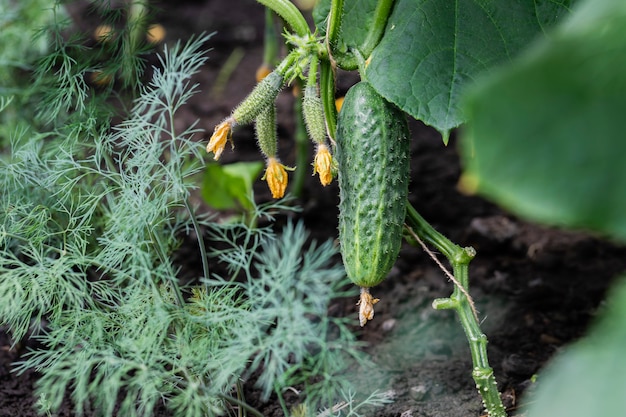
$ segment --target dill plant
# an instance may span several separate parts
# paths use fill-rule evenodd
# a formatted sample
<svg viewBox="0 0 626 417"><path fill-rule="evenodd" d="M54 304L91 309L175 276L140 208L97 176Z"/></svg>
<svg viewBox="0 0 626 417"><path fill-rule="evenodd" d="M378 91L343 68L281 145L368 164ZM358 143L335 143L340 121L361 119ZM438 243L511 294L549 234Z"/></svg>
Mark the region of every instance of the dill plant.
<svg viewBox="0 0 626 417"><path fill-rule="evenodd" d="M0 146L7 146L12 132L18 127L16 122L24 112L22 105L30 90L27 88L28 80L21 76L23 72L31 71L37 59L48 51L49 39L40 32L41 36L34 36L37 32L37 28L45 26L54 20L49 10L53 4L53 0L26 0L17 2L13 0L0 0L0 81L0 134Z"/></svg>
<svg viewBox="0 0 626 417"><path fill-rule="evenodd" d="M68 396L77 414L150 416L160 404L171 410L172 415L191 417L233 413L236 406L250 415L261 415L242 398L241 384L255 384L263 400L278 399L286 415L291 413L283 397L286 387L296 386L303 391L299 415L314 415L319 407L336 415L359 416L355 410L384 403L385 397L376 393L357 404L346 375L353 362L365 363L356 341L345 320L327 315L330 301L342 295L346 280L342 267L332 261L338 250L330 243L311 243L302 224L289 222L278 234L273 227L273 214L287 208L279 201L255 208L255 217L264 223L219 224L194 212L189 200L196 183L193 177L202 170L202 144L193 139L199 131L193 126L179 132L173 127L176 114L199 89L190 80L207 59L203 49L211 35L203 35L165 49L149 83L141 87L121 123L111 124L113 112L105 102L114 91L97 92L81 79L93 68L72 58L61 37L53 36L52 49L40 59L29 101L39 103L34 113L44 117L27 118L11 133L9 149L4 149L0 161L0 325L10 333L15 343L31 336L39 343L16 364L17 373L32 368L41 374L36 386L42 412L55 413ZM198 237L198 249L204 262L202 274L187 286L180 283L181 266L174 259L183 237L193 230ZM209 271L208 258L223 266L220 273ZM57 82L45 77L54 68ZM212 245L204 248L203 235Z"/></svg>

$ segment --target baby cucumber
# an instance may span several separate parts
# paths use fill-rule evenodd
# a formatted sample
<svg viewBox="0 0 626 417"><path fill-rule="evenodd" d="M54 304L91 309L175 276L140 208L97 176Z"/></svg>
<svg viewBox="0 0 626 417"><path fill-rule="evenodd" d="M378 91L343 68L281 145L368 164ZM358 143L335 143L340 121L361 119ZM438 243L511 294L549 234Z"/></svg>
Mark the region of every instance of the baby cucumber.
<svg viewBox="0 0 626 417"><path fill-rule="evenodd" d="M400 250L408 191L410 152L409 148L410 138L406 117L403 112L380 96L368 82L361 81L349 89L338 116L336 137L337 145L336 154L340 192L339 215L339 237L342 256L348 277L369 295L368 288L377 285L383 281L395 262Z"/></svg>

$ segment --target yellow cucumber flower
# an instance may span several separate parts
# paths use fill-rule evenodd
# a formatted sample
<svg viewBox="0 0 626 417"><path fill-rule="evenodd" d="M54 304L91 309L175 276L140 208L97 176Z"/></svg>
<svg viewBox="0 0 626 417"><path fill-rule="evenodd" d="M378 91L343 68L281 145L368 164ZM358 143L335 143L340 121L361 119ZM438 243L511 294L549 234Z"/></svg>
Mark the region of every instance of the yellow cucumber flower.
<svg viewBox="0 0 626 417"><path fill-rule="evenodd" d="M330 152L328 148L325 144L320 144L317 148L316 154L314 158L313 169L313 176L317 173L319 174L320 181L323 186L330 184L332 180L332 174L331 170L332 162L332 157Z"/></svg>
<svg viewBox="0 0 626 417"><path fill-rule="evenodd" d="M231 137L232 127L234 121L232 118L228 118L218 125L217 125L212 136L211 137L206 149L208 153L209 152L214 152L214 160L218 160L220 157L225 147L226 143Z"/></svg>
<svg viewBox="0 0 626 417"><path fill-rule="evenodd" d="M288 176L286 170L293 170L293 168L289 168L282 164L274 157L268 157L267 162L267 166L265 174L262 179L267 181L270 190L273 198L281 198L284 196L288 182Z"/></svg>

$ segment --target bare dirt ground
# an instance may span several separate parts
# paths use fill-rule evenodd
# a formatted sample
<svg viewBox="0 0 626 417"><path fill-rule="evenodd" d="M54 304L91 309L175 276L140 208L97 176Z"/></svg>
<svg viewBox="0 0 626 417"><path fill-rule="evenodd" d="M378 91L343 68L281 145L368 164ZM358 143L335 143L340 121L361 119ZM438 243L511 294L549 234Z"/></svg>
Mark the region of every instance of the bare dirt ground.
<svg viewBox="0 0 626 417"><path fill-rule="evenodd" d="M462 195L456 188L460 170L455 137L447 147L443 145L437 132L413 120L411 128L413 138L410 200L421 214L439 230L461 246L474 246L478 254L471 266L470 288L482 320L482 326L489 339L489 358L510 414L516 416L524 393L533 388L531 378L566 344L582 336L613 279L626 268L626 249L588 234L563 231L527 223L508 214L481 198ZM427 255L420 250L405 245L389 278L372 293L381 300L377 307L375 320L362 329L358 328L354 300L337 301L332 314L346 314L355 316L355 328L376 365L376 370L354 372L355 385L364 392L379 390L391 392L393 402L378 411L376 417L465 417L482 415L482 406L471 376L470 353L461 328L452 312L432 310L432 299L449 296L453 286ZM206 46L210 48L208 64L196 78L203 93L195 96L176 121L184 128L197 120L207 134L198 140L207 140L214 127L253 88L255 72L262 60L263 8L251 0L188 0L176 2L162 2L156 18L167 30L167 43L203 32L217 32ZM33 416L33 384L38 376L33 372L17 376L11 372L11 363L18 360L26 347L9 350L9 340L3 333L0 337L0 416ZM338 190L336 184L323 188L313 176L307 182L303 196L298 202L304 209L302 217L317 239L336 239ZM294 161L293 94L285 90L278 102L278 114L281 158L289 165ZM242 128L237 132L235 151L225 150L222 162L260 159L252 130ZM267 416L281 416L280 408L271 402L262 405L250 390L245 399ZM356 79L353 74L342 74L338 92L343 94ZM265 183L258 182L255 187L259 202L270 198ZM224 63L239 56L233 72L223 73ZM73 416L67 407L58 416Z"/></svg>

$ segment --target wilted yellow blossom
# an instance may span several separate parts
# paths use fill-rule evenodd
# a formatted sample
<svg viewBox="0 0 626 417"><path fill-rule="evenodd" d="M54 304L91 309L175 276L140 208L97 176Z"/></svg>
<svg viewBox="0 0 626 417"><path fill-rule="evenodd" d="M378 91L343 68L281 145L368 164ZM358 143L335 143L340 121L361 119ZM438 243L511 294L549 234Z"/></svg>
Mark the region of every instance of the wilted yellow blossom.
<svg viewBox="0 0 626 417"><path fill-rule="evenodd" d="M225 147L226 143L230 138L232 127L233 122L232 118L228 118L218 125L215 129L206 148L207 152L214 152L214 160L218 160L220 157Z"/></svg>
<svg viewBox="0 0 626 417"><path fill-rule="evenodd" d="M370 293L368 288L361 287L360 299L357 304L360 308L359 309L359 318L360 326L362 327L370 320L374 319L374 304L378 303L379 299L373 297Z"/></svg>
<svg viewBox="0 0 626 417"><path fill-rule="evenodd" d="M267 166L265 174L262 179L267 181L270 190L272 194L273 198L281 198L284 196L288 182L288 176L286 170L294 170L291 168L286 167L282 164L274 157L269 157L267 160Z"/></svg>
<svg viewBox="0 0 626 417"><path fill-rule="evenodd" d="M323 186L330 184L332 180L332 174L331 170L332 162L332 157L329 150L327 146L323 144L318 146L313 165L313 174L318 173L319 175L320 181Z"/></svg>

